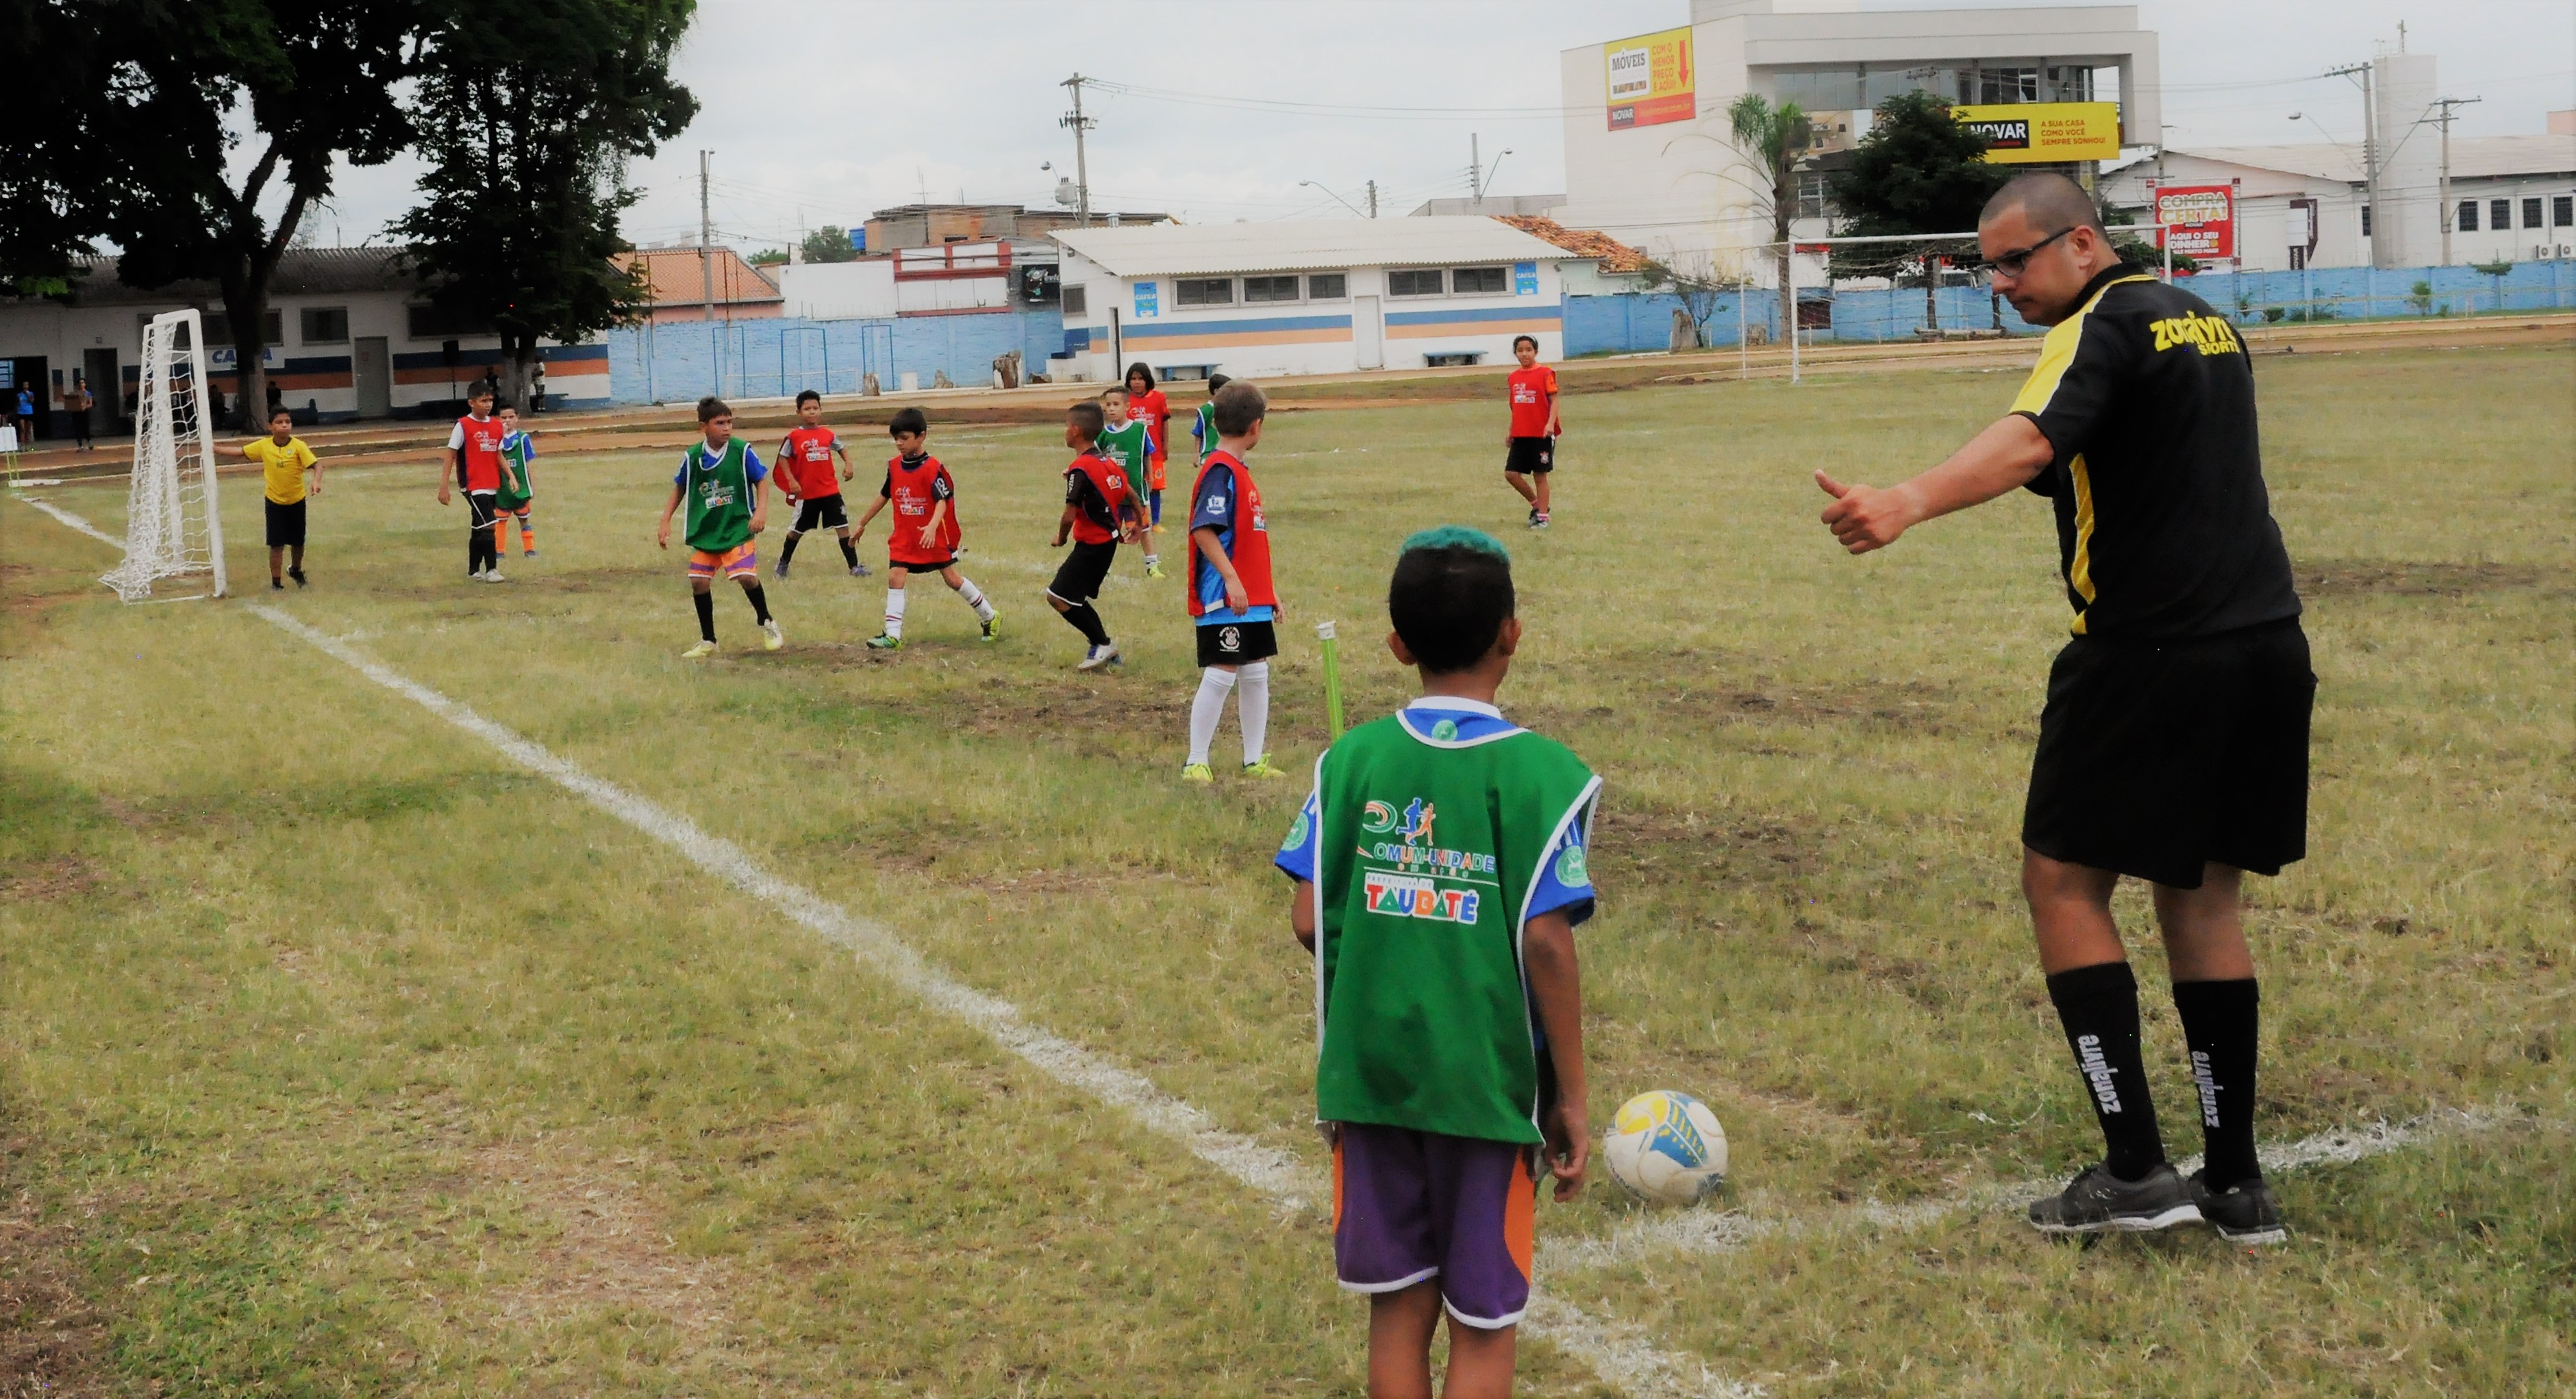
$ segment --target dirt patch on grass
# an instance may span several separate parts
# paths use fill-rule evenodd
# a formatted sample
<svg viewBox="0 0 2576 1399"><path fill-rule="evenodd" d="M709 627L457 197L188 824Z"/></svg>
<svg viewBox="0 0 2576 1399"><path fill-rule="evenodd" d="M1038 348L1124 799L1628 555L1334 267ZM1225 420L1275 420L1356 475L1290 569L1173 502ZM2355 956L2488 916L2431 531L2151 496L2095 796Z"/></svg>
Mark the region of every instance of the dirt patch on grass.
<svg viewBox="0 0 2576 1399"><path fill-rule="evenodd" d="M0 1207L0 1399L86 1399L111 1393L106 1361L108 1321L82 1293L74 1260L74 1234L67 1225L45 1223L31 1196L21 1191ZM23 1162L25 1142L10 1142L0 1147L11 1176Z"/></svg>
<svg viewBox="0 0 2576 1399"><path fill-rule="evenodd" d="M1521 720L1539 732L1560 733L1577 726L1631 722L1642 712L1657 724L1786 724L1795 726L1857 722L1869 726L1938 735L1947 732L1968 703L1950 687L1929 681L1870 682L1830 685L1796 684L1768 679L1663 689L1645 683L1622 684L1617 676L1603 676L1604 686L1616 686L1626 697L1622 704L1580 707L1531 706Z"/></svg>
<svg viewBox="0 0 2576 1399"><path fill-rule="evenodd" d="M2576 593L2576 569L2560 566L2522 564L2419 562L2375 560L2328 560L2299 567L2296 577L2298 591L2306 598L2367 595L2463 597L2475 593L2535 588L2555 594Z"/></svg>
<svg viewBox="0 0 2576 1399"><path fill-rule="evenodd" d="M506 1324L544 1331L588 1312L645 1312L667 1321L692 1350L721 1345L734 1325L729 1300L733 1282L731 1265L719 1260L686 1256L675 1246L663 1223L635 1183L632 1161L595 1161L584 1153L531 1142L508 1142L481 1148L470 1158L477 1173L556 1231L556 1236L535 1250L536 1277L491 1296L489 1315Z"/></svg>
<svg viewBox="0 0 2576 1399"><path fill-rule="evenodd" d="M1630 882L1646 886L1705 887L1716 882L1766 884L1798 882L1815 873L1825 833L1764 818L1708 817L1695 812L1628 807L1606 803L1593 825L1589 852L1606 885Z"/></svg>
<svg viewBox="0 0 2576 1399"><path fill-rule="evenodd" d="M1113 730L1127 732L1168 732L1174 724L1186 724L1189 701L1172 697L1172 687L1115 676L1095 680L1078 674L1042 689L1001 685L961 696L964 724L978 734L1020 738L1063 730Z"/></svg>
<svg viewBox="0 0 2576 1399"><path fill-rule="evenodd" d="M0 901L25 902L45 902L78 896L93 891L101 881L95 863L76 855L63 855L12 871L0 881Z"/></svg>

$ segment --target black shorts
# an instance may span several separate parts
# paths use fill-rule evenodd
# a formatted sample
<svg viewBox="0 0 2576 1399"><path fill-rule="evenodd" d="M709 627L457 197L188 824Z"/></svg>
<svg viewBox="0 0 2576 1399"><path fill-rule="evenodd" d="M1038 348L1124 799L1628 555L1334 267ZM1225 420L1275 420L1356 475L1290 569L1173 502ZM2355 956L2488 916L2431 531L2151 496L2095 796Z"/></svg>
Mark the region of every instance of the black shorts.
<svg viewBox="0 0 2576 1399"><path fill-rule="evenodd" d="M889 557L888 564L889 569L902 569L908 573L925 574L934 574L956 565L954 556L940 560L927 562L910 562Z"/></svg>
<svg viewBox="0 0 2576 1399"><path fill-rule="evenodd" d="M2052 667L2024 817L2023 842L2040 855L2184 888L2199 888L2206 862L2272 875L2304 856L2310 722L2316 684L2305 634L2293 619L2210 637L2168 642L2078 637L2061 650Z"/></svg>
<svg viewBox="0 0 2576 1399"><path fill-rule="evenodd" d="M1198 663L1202 666L1249 664L1271 658L1278 653L1272 621L1204 624L1196 626Z"/></svg>
<svg viewBox="0 0 2576 1399"><path fill-rule="evenodd" d="M1114 562L1117 546L1115 541L1098 543L1074 542L1069 556L1059 568L1047 590L1051 596L1066 603L1078 605L1095 599Z"/></svg>
<svg viewBox="0 0 2576 1399"><path fill-rule="evenodd" d="M843 494L836 492L828 496L803 498L795 522L790 532L799 533L811 532L821 528L841 528L848 524Z"/></svg>
<svg viewBox="0 0 2576 1399"><path fill-rule="evenodd" d="M284 504L264 499L266 543L268 547L302 547L306 542L307 501L303 500Z"/></svg>
<svg viewBox="0 0 2576 1399"><path fill-rule="evenodd" d="M1542 436L1534 437L1517 437L1510 438L1506 468L1508 474L1544 474L1552 471L1554 439Z"/></svg>

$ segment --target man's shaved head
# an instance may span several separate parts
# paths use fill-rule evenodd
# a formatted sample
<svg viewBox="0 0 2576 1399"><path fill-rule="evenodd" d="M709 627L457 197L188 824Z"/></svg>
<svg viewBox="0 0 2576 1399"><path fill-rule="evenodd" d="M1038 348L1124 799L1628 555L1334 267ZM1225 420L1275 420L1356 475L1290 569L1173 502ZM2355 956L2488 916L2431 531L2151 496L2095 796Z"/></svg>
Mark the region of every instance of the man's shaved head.
<svg viewBox="0 0 2576 1399"><path fill-rule="evenodd" d="M2094 201L2074 180L2057 172L2033 172L2016 176L1999 189L1983 207L1979 220L1981 225L1995 220L2011 209L2020 208L2034 229L2060 230L2086 226L2107 234Z"/></svg>

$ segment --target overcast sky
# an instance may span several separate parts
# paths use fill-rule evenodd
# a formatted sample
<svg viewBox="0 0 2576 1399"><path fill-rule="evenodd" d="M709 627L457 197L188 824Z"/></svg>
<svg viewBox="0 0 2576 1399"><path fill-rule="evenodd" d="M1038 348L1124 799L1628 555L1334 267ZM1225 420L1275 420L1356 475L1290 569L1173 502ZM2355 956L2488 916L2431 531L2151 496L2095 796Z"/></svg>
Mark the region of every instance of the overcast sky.
<svg viewBox="0 0 2576 1399"><path fill-rule="evenodd" d="M703 0L677 68L702 105L694 125L629 175L645 195L625 226L639 244L696 237L698 150L712 150L712 215L719 239L748 248L781 245L805 227L858 224L874 209L921 199L1046 204L1074 157L1063 81L1075 71L1127 88L1088 90L1093 208L1168 211L1193 221L1349 216L1311 180L1360 205L1373 178L1387 215L1466 191L1471 137L1479 137L1495 194L1563 191L1559 50L1687 23L1685 0L797 0ZM2159 34L2172 146L2322 140L2307 111L2345 142L2359 134L2360 94L2349 80L2314 75L2395 45L2402 20L2412 52L2437 54L2443 93L2485 100L2462 110L2457 135L2541 132L2548 109L2576 107L2576 7L2563 0L2143 0L2140 22ZM414 166L345 171L315 241L357 243L410 205ZM1909 0L1862 0L1862 9L1932 8Z"/></svg>

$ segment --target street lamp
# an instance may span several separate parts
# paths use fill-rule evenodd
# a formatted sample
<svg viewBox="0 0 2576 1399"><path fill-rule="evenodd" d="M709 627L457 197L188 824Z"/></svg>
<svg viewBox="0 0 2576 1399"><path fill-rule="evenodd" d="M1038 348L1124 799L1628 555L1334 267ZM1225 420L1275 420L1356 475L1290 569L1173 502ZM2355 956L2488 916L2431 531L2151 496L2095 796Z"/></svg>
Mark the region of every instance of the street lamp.
<svg viewBox="0 0 2576 1399"><path fill-rule="evenodd" d="M1328 187L1317 182L1301 180L1298 187L1313 188L1319 190L1359 217L1369 217L1365 213Z"/></svg>

